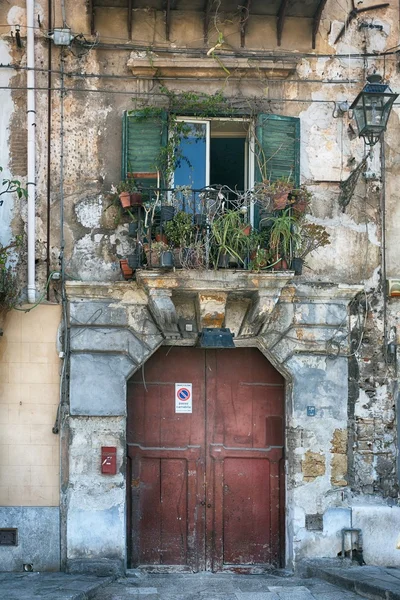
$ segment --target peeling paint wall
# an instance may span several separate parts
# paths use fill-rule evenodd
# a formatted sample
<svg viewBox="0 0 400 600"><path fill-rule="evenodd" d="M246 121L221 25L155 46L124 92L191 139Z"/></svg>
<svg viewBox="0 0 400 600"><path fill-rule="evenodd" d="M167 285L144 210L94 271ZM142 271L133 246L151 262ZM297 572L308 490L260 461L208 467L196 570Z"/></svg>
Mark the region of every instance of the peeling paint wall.
<svg viewBox="0 0 400 600"><path fill-rule="evenodd" d="M353 100L371 71L384 73L394 90L400 90L397 56L358 58L350 55L365 52L373 54L398 46L398 6L367 14L352 22L339 44L334 43L352 3L327 3L317 37L316 57L311 52L311 20L287 19L281 47L277 48L274 18L250 18L245 48L298 56L297 69L285 79L261 77L255 68L253 79L223 78L219 81L165 80L169 89L212 93L220 89L243 111L250 102L257 110L301 118L301 177L314 193L310 221L326 226L333 242L310 256L301 281L310 283L308 302L296 304L296 291L287 283L277 307L248 297L207 296L209 290L202 290L204 302L161 293L146 296L142 288L131 290L130 328L144 327L149 309L171 311L174 304L178 317L196 320L199 311L202 323L223 323L238 333L245 313L247 332L255 331L259 318L273 312L272 319L284 330L285 323L309 350L319 334L325 340L319 357L310 352L304 360L291 358L291 380L288 384L288 485L290 489L287 520L294 523L287 555L301 557L338 554L341 528L349 525L351 510L365 529L365 557L374 562L382 561L372 547L371 538L383 549L385 543L372 522L388 511L398 528L397 421L397 373L385 358L384 318L387 332L400 325L400 300L390 299L385 307L381 265L383 199L386 207L386 276L400 278L398 251L400 239L399 164L400 107L395 105L385 137L385 186L381 177L380 146L376 147L365 178L361 177L345 213L338 205L339 185L364 156L363 143L349 131L350 114L338 115L338 103ZM127 62L138 57L127 47L126 12L119 9L96 9L97 41L89 35L90 24L85 1L66 0L67 22L75 35L83 33L93 47L52 48L50 211L50 237L47 241L47 39L47 2L41 0L34 6L43 26L35 31L37 78L37 279L40 290L45 284L48 268L58 270L61 247L60 207L64 206L65 269L69 279L90 283L103 280L121 303L119 259L133 250L126 220L111 206L107 191L120 179L122 112L135 106L136 97L152 103L161 103L159 81L134 78ZM121 560L124 545L123 428L120 409L124 406L125 372L130 372L129 358L120 358L111 369L112 386L118 386L117 412L110 417L105 391L99 396L108 425L101 425L97 437L86 411L91 404L90 385L79 386L92 362L110 359L79 355L72 380L71 410L79 409L71 419L70 479L64 490L68 501L68 529L74 533L63 557L72 561L96 555L103 534L92 534L90 548L80 536L85 519L80 502L100 518L104 533L109 525L121 537L118 547L104 546L109 554ZM165 14L159 11L134 10L133 43L147 48L154 44L166 49L202 47L202 14L173 13L170 44L165 41ZM23 179L26 173L25 94L24 90L0 90L0 163L10 175ZM95 453L101 436L114 440L120 451L121 472L112 483L112 503L101 505L94 493L87 499L89 480L82 471L87 447L97 493L102 494L104 485L97 477ZM25 3L20 1L0 5L0 23L20 24L24 48L18 49L6 29L0 31L0 63L25 67ZM350 307L349 348L336 332L348 317L323 296L323 283L363 285ZM3 243L26 228L26 204L8 199L0 211L0 239ZM216 23L233 49L241 51L237 15L220 15ZM65 69L64 121L64 192L60 197L61 131L60 61ZM1 68L0 86L24 87L26 72ZM307 530L306 515L323 514L323 532ZM394 547L385 553L384 564L400 564L399 551ZM50 282L50 298L60 302L60 283ZM77 352L92 340L82 335L74 340ZM317 405L317 417L306 417L308 405ZM160 322L150 332L154 349ZM217 32L211 28L209 46L217 42ZM54 22L61 26L60 9L57 5ZM20 258L21 276L24 280L25 255ZM279 347L289 347L293 341L283 338ZM95 314L89 310L82 319L86 323ZM359 28L361 22L383 28ZM51 265L45 262L49 242ZM120 44L118 50L101 44ZM314 325L304 332L303 323Z"/></svg>

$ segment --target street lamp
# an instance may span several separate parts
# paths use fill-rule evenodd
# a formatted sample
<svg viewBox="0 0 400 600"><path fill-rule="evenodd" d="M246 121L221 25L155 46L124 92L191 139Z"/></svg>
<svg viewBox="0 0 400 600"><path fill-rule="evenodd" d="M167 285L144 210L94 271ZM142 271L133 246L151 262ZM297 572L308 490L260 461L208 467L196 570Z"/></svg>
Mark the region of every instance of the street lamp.
<svg viewBox="0 0 400 600"><path fill-rule="evenodd" d="M366 143L371 146L377 143L381 135L386 129L389 116L394 102L399 95L392 92L389 86L382 82L382 76L375 74L367 77L368 82L363 89L358 95L350 107L354 111L354 115L357 125L359 137L363 137Z"/></svg>

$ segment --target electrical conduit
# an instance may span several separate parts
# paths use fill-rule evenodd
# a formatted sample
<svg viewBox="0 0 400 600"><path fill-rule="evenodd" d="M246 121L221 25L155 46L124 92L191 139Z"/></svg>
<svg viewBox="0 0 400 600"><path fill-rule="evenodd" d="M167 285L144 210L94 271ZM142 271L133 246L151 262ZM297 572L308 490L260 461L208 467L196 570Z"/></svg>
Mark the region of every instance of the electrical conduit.
<svg viewBox="0 0 400 600"><path fill-rule="evenodd" d="M27 179L28 213L27 233L28 241L28 283L27 288L28 302L32 304L36 302L35 267L35 207L36 185L36 138L35 134L36 124L35 95L35 74L34 33L35 29L34 16L34 0L26 0L27 22L27 112Z"/></svg>

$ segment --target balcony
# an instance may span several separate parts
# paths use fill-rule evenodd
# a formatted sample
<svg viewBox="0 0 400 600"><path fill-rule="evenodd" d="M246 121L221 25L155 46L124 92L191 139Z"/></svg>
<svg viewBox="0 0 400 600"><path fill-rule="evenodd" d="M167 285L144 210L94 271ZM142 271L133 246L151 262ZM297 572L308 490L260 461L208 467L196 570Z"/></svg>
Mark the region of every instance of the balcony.
<svg viewBox="0 0 400 600"><path fill-rule="evenodd" d="M312 195L303 187L296 189L288 182L279 180L273 183L265 182L248 191L237 191L225 186L213 186L200 189L185 187L171 189L155 188L139 188L134 192L125 192L126 207L120 208L128 221L129 235L132 239L132 253L121 260L121 268L125 279L135 278L138 271L147 270L215 270L220 269L240 271L247 270L258 272L268 271L294 270L296 274L300 274L305 255L319 247L329 243L329 236L322 227L309 222L304 218Z"/></svg>

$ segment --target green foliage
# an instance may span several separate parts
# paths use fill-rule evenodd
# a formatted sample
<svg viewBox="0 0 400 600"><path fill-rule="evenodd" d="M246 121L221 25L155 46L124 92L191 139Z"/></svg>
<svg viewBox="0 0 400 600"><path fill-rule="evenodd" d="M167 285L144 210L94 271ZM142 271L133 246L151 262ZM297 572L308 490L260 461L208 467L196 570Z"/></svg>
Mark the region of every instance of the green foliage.
<svg viewBox="0 0 400 600"><path fill-rule="evenodd" d="M147 120L159 121L162 128L165 111L168 110L168 138L165 145L161 146L156 162L152 167L156 171L160 172L164 187L171 187L174 173L181 162L185 161L191 166L187 158L182 152L180 146L182 139L188 139L189 135L194 135L200 138L203 134L202 130L194 125L178 120L179 115L200 118L212 117L217 115L232 116L237 113L229 105L221 90L211 95L188 92L177 93L170 90L165 86L160 86L160 90L166 100L167 106L162 108L145 106L129 113L133 117L138 121Z"/></svg>
<svg viewBox="0 0 400 600"><path fill-rule="evenodd" d="M128 179L120 181L116 187L117 193L119 194L123 192L127 192L132 193L139 190L133 178L128 178Z"/></svg>
<svg viewBox="0 0 400 600"><path fill-rule="evenodd" d="M296 241L294 251L295 256L303 259L310 253L320 247L326 246L330 244L330 235L323 226L308 222L301 225Z"/></svg>
<svg viewBox="0 0 400 600"><path fill-rule="evenodd" d="M292 240L297 237L295 226L297 222L296 218L292 213L290 207L280 212L282 213L275 217L270 232L270 247L277 255L281 255L283 257L288 257L290 254Z"/></svg>
<svg viewBox="0 0 400 600"><path fill-rule="evenodd" d="M214 257L214 264L217 268L221 254L227 254L238 260L239 264L243 265L249 248L249 236L245 232L245 225L242 213L237 210L230 210L213 220L211 227L212 239L212 253Z"/></svg>
<svg viewBox="0 0 400 600"><path fill-rule="evenodd" d="M0 186L0 197L3 195L8 194L16 193L19 199L23 198L21 197L27 198L27 189L21 186L21 184L19 180L2 179ZM0 208L4 202L0 198ZM0 165L0 173L4 170Z"/></svg>
<svg viewBox="0 0 400 600"><path fill-rule="evenodd" d="M17 301L19 294L16 275L14 266L9 262L12 262L12 252L20 247L22 243L22 236L17 236L15 240L6 246L0 245L0 319L4 317L7 311L14 307Z"/></svg>
<svg viewBox="0 0 400 600"><path fill-rule="evenodd" d="M179 211L172 220L167 222L164 227L166 236L167 236L169 243L176 247L187 247L194 241L195 231L192 221L192 216L184 211Z"/></svg>

